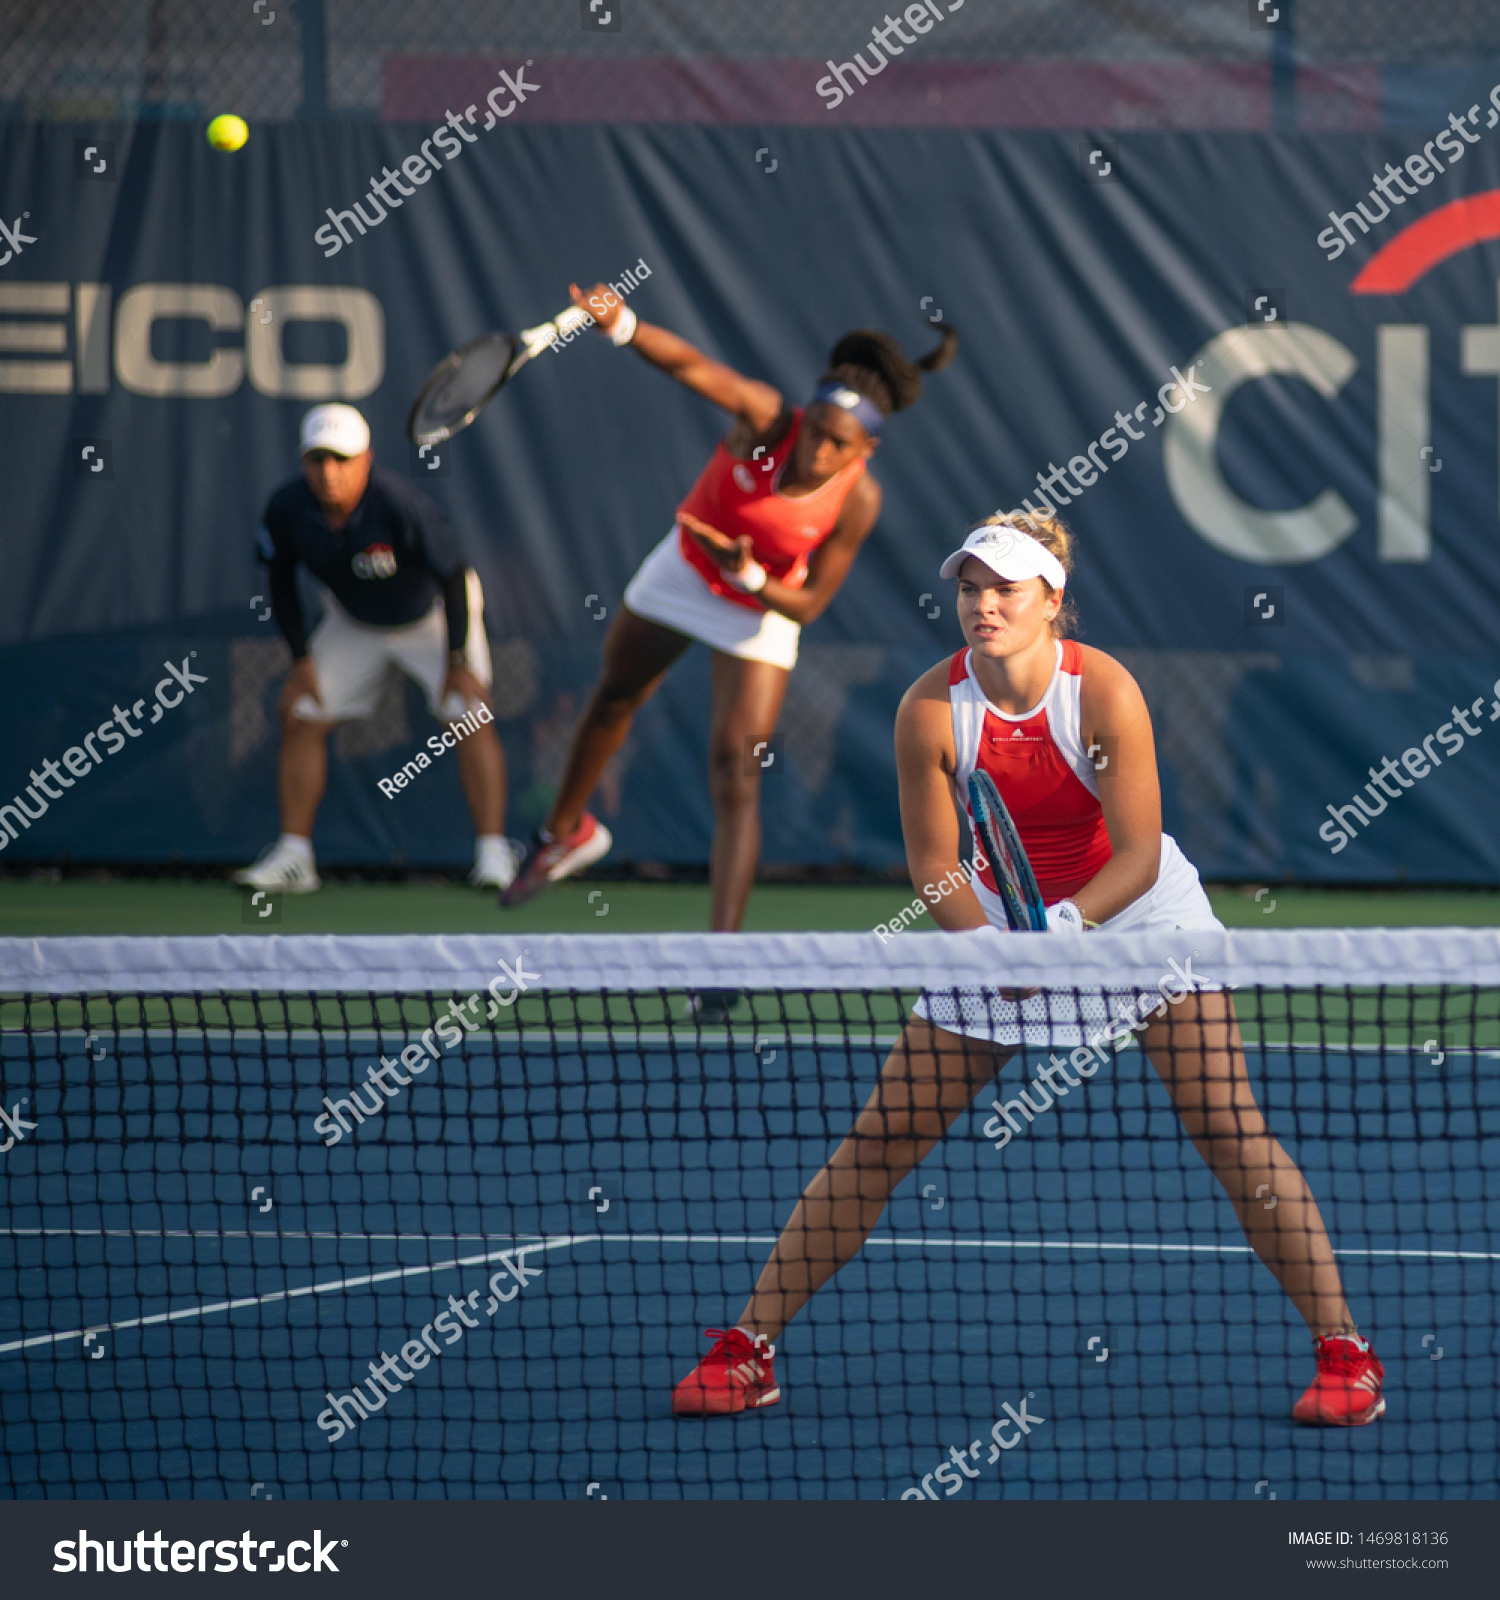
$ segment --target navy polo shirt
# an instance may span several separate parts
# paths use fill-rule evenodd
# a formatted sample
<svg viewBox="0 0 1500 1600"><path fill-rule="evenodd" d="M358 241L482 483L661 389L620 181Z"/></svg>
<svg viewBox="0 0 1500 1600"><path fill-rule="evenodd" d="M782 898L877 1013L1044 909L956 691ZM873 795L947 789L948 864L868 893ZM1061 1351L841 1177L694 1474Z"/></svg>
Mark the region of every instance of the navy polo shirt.
<svg viewBox="0 0 1500 1600"><path fill-rule="evenodd" d="M277 490L267 504L256 552L274 579L292 580L299 562L324 584L351 619L370 626L391 627L412 623L428 614L444 584L462 565L462 557L441 510L396 475L377 466L372 470L365 493L344 528L334 532L305 480L300 477Z"/></svg>

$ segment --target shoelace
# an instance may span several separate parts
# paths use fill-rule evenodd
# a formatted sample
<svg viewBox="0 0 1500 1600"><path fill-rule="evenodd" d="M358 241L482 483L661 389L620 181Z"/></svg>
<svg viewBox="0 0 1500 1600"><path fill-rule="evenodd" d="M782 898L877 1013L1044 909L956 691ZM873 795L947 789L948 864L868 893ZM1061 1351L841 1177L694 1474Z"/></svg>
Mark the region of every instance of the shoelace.
<svg viewBox="0 0 1500 1600"><path fill-rule="evenodd" d="M723 1330L710 1328L705 1330L705 1336L716 1341L706 1357L705 1361L717 1358L728 1359L732 1348L738 1344L748 1351L750 1343L739 1330ZM734 1354L741 1354L741 1350L734 1350Z"/></svg>
<svg viewBox="0 0 1500 1600"><path fill-rule="evenodd" d="M724 1330L710 1328L705 1330L705 1336L715 1339L716 1343L704 1358L705 1363L718 1360L730 1365L746 1358L759 1358L769 1362L774 1355L774 1346L759 1340L753 1341L738 1329Z"/></svg>
<svg viewBox="0 0 1500 1600"><path fill-rule="evenodd" d="M1319 1368L1342 1376L1354 1372L1370 1360L1370 1348L1347 1337L1331 1337L1318 1342L1317 1355Z"/></svg>

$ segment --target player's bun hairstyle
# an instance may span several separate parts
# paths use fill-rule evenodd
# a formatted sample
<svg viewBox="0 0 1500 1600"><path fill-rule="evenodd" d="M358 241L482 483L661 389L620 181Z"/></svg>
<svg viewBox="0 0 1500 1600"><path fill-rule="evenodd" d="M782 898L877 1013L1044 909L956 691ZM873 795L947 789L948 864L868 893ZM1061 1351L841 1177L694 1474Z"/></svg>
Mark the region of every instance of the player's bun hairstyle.
<svg viewBox="0 0 1500 1600"><path fill-rule="evenodd" d="M976 523L966 531L966 535L986 526L1010 526L1027 533L1045 547L1059 562L1071 580L1074 567L1074 535L1055 514L1028 511L1025 507L1008 512L997 512ZM1061 608L1050 626L1054 637L1067 637L1079 631L1080 620L1070 587L1064 591ZM1055 593L1045 579L1041 579L1049 594Z"/></svg>
<svg viewBox="0 0 1500 1600"><path fill-rule="evenodd" d="M937 371L948 365L958 348L959 338L955 329L945 327L937 347L914 362L891 335L880 330L858 329L846 333L831 350L828 367L819 382L840 382L871 401L886 416L911 406L921 393L923 372Z"/></svg>

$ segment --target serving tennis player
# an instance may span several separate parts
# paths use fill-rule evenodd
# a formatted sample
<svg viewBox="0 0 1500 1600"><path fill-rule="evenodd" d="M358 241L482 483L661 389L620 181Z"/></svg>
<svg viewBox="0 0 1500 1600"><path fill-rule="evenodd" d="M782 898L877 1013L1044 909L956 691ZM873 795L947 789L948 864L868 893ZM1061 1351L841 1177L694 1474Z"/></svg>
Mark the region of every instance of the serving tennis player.
<svg viewBox="0 0 1500 1600"><path fill-rule="evenodd" d="M895 730L903 830L912 882L956 884L931 910L945 930L1008 925L990 867L970 886L959 868L959 802L976 767L993 777L1036 874L1052 931L1079 936L1090 930L1219 929L1196 871L1162 827L1150 714L1132 676L1112 657L1064 637L1073 618L1065 587L1072 564L1069 535L1057 520L1021 512L987 519L943 562L941 577L958 579L957 609L967 648L923 674L902 699ZM673 1410L682 1415L727 1414L775 1403L781 1394L773 1368L774 1342L814 1293L859 1251L900 1181L921 1162L1009 1058L1023 998L958 988L920 1001L850 1133L803 1193L734 1328L708 1331L714 1347L674 1391ZM1316 1376L1291 1413L1305 1424L1360 1425L1384 1413L1382 1366L1351 1320L1325 1226L1303 1175L1271 1133L1253 1097L1230 994L1186 987L1179 1000L1143 1027L1142 1043L1196 1149L1225 1191L1252 1248L1290 1298L1313 1335Z"/></svg>
<svg viewBox="0 0 1500 1600"><path fill-rule="evenodd" d="M516 851L503 834L506 767L488 703L491 674L480 581L463 563L441 510L394 474L373 465L369 427L358 409L341 403L312 407L301 427L301 477L276 490L267 506L256 552L267 568L272 615L294 659L278 701L282 732L278 779L282 835L233 881L252 888L303 894L320 888L311 839L316 813L327 783L327 737L338 722L370 716L392 663L422 686L433 714L446 727L440 742L452 749L478 837L471 883L503 889L515 877ZM296 583L301 564L323 585L324 617L309 637Z"/></svg>
<svg viewBox="0 0 1500 1600"><path fill-rule="evenodd" d="M670 330L641 321L601 284L586 294L572 285L572 300L595 315L602 332L730 414L734 422L678 509L675 523L633 577L605 642L602 675L575 734L557 797L502 905L516 905L603 856L612 844L608 832L585 808L606 764L625 739L635 714L694 640L712 648L713 714L708 775L716 824L711 853L711 927L716 931L739 928L760 852L759 767L751 752L774 732L803 626L821 615L838 591L878 517L882 491L866 470L890 415L918 399L924 373L946 366L958 344L951 329L933 351L914 363L887 333L859 329L842 336L806 405L789 405L777 389L713 361Z"/></svg>

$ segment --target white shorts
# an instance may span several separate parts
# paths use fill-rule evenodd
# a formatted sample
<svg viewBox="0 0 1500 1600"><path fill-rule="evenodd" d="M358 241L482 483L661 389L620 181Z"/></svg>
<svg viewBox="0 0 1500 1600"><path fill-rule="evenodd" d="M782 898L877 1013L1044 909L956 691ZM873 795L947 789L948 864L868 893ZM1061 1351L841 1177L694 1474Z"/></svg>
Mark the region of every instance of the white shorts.
<svg viewBox="0 0 1500 1600"><path fill-rule="evenodd" d="M1177 992L1189 987L1172 971L1162 974L1168 990L1146 991L1133 988L1044 991L1020 1002L1002 999L998 990L969 987L927 992L914 1006L914 1014L945 1030L1004 1046L1026 1045L1049 1049L1078 1047L1097 1037L1110 1021L1128 1016L1138 1021L1163 1004L1163 992ZM1216 918L1196 870L1172 837L1163 833L1157 881L1148 892L1101 925L1101 931L1187 930L1223 931L1223 924ZM974 887L993 926L1008 928L998 897L977 883ZM1198 982L1194 973L1194 989L1218 989L1218 985Z"/></svg>
<svg viewBox="0 0 1500 1600"><path fill-rule="evenodd" d="M367 718L375 711L383 678L391 662L422 686L434 717L464 716L466 705L445 706L440 699L449 667L445 608L440 598L419 621L394 627L378 627L355 621L324 591L325 615L309 638L309 653L317 672L321 703L304 694L293 704L293 715L304 721L337 722ZM467 572L468 628L464 651L471 671L487 689L491 682L491 662L483 621L483 592L477 573Z"/></svg>
<svg viewBox="0 0 1500 1600"><path fill-rule="evenodd" d="M676 525L647 557L626 588L623 601L634 614L684 634L726 654L775 665L791 671L797 660L800 625L772 610L753 610L716 595L681 554L678 529Z"/></svg>

